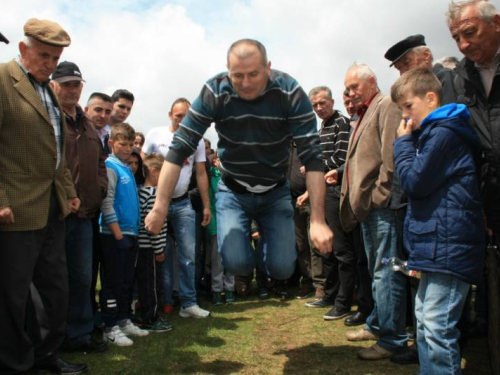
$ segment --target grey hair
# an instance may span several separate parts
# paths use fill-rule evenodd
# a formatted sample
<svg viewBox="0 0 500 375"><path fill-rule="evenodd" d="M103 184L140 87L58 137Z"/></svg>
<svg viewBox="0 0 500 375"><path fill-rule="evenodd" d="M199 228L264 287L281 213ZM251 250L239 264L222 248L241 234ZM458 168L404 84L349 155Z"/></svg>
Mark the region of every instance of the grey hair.
<svg viewBox="0 0 500 375"><path fill-rule="evenodd" d="M23 40L21 41L28 47L32 47L33 43L33 41L32 37L28 36L24 36Z"/></svg>
<svg viewBox="0 0 500 375"><path fill-rule="evenodd" d="M453 70L459 62L459 59L453 56L446 56L448 57L443 57L437 60L436 63L437 64L441 64L443 67L448 68Z"/></svg>
<svg viewBox="0 0 500 375"><path fill-rule="evenodd" d="M326 92L328 99L333 100L332 93L331 89L329 87L325 86L318 86L316 87L315 87L309 91L309 97L311 97L318 94L319 92L324 91Z"/></svg>
<svg viewBox="0 0 500 375"><path fill-rule="evenodd" d="M425 46L418 46L413 48L412 47L412 51L418 55L419 55L425 51L427 51L430 55L430 61L432 65L433 60L433 56L431 51L429 47Z"/></svg>
<svg viewBox="0 0 500 375"><path fill-rule="evenodd" d="M375 81L376 84L377 82L377 78L375 74L371 68L367 65L362 63L353 63L349 69L350 70L356 68L357 70L357 75L359 79L368 80L368 79L373 77Z"/></svg>
<svg viewBox="0 0 500 375"><path fill-rule="evenodd" d="M492 18L499 13L495 6L487 0L460 0L456 1L452 0L449 5L448 10L446 14L446 18L449 29L451 24L460 16L465 8L469 6L475 6L479 13L479 17L485 21L485 22L490 23Z"/></svg>

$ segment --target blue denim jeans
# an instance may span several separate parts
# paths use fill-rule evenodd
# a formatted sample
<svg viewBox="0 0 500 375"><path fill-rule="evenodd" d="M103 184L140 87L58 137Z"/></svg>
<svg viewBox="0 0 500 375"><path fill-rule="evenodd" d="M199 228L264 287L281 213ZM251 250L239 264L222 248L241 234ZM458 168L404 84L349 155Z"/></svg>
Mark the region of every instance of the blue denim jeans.
<svg viewBox="0 0 500 375"><path fill-rule="evenodd" d="M466 300L470 285L450 275L422 272L421 278L415 302L415 312L417 320L417 339L420 367L420 374L461 374L461 357L458 342L460 333L456 326L462 314L463 307Z"/></svg>
<svg viewBox="0 0 500 375"><path fill-rule="evenodd" d="M69 300L68 315L65 346L69 348L83 344L90 341L92 332L94 328L92 302L90 296L90 291L92 279L93 232L91 219L85 219L79 218L74 215L70 215L65 219L66 236L65 243L69 283Z"/></svg>
<svg viewBox="0 0 500 375"><path fill-rule="evenodd" d="M369 272L372 278L372 291L375 305L367 320L365 328L379 336L378 345L387 350L395 352L406 346L408 336L405 330L406 308L406 276L399 272L395 272L382 264L382 258L400 257L404 254L399 239L398 231L403 223L399 219L397 211L386 208L384 209L373 209L368 216L361 224L361 228L363 236L368 263Z"/></svg>
<svg viewBox="0 0 500 375"><path fill-rule="evenodd" d="M287 183L265 194L260 195L236 193L229 189L221 179L218 186L216 207L217 215L217 237L219 249L226 272L236 275L249 275L255 269L258 253L262 259L258 262L265 265L266 272L269 276L279 280L287 279L293 274L297 255L295 245L294 209L292 205L289 187ZM251 245L250 229L252 220L256 220L261 233L262 253L254 251Z"/></svg>
<svg viewBox="0 0 500 375"><path fill-rule="evenodd" d="M179 202L171 203L168 210L167 220L174 230L175 236L175 241L179 266L179 295L182 307L186 308L197 304L197 298L195 286L195 249L196 245L195 212L188 198ZM166 305L173 302L171 298L173 283L173 261L174 241L168 240L166 248L166 258L162 265L163 275L163 281Z"/></svg>

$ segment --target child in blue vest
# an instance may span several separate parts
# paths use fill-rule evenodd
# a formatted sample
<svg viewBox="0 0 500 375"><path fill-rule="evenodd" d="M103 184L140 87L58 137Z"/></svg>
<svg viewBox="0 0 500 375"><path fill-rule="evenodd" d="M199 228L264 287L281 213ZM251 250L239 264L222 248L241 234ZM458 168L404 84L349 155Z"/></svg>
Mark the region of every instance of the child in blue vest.
<svg viewBox="0 0 500 375"><path fill-rule="evenodd" d="M130 346L134 342L126 336L148 336L148 331L142 330L131 323L131 307L136 263L138 252L138 243L137 239L140 221L140 212L138 194L134 177L127 162L133 150L135 137L135 131L129 124L121 123L113 126L110 133L109 144L112 154L106 159L105 164L107 169L108 183L107 197L102 202L101 210L100 229L104 246L102 263L100 300L103 320L105 325L103 336L103 341L119 346Z"/></svg>
<svg viewBox="0 0 500 375"><path fill-rule="evenodd" d="M458 342L460 333L456 326L461 316L470 285L480 278L484 259L485 241L485 228L473 155L480 142L468 122L470 114L463 104L450 104L440 107L442 85L428 69L418 68L404 74L392 85L391 98L403 112L403 117L394 146L395 164L402 187L410 199L404 226L405 247L409 252L408 268L422 272L415 303L415 313L417 320L417 342L421 374L461 374L461 357Z"/></svg>

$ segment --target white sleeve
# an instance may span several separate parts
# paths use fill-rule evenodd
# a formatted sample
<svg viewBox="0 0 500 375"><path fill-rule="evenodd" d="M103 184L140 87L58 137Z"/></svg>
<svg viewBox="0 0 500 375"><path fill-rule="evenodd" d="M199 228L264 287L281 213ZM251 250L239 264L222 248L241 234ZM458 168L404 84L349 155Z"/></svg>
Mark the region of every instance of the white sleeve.
<svg viewBox="0 0 500 375"><path fill-rule="evenodd" d="M142 152L147 155L150 155L155 153L155 146L156 148L155 142L154 129L148 132L145 138L145 140L144 144L142 148Z"/></svg>
<svg viewBox="0 0 500 375"><path fill-rule="evenodd" d="M203 137L202 139L200 139L200 140L194 155L194 162L204 162L206 161L205 144Z"/></svg>

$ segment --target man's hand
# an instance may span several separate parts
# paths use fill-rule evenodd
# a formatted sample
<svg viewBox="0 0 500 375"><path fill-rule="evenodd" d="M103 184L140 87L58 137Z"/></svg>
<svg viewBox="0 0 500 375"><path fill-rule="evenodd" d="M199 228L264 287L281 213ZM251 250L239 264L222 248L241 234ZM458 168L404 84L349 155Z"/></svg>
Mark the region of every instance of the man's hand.
<svg viewBox="0 0 500 375"><path fill-rule="evenodd" d="M331 170L325 174L325 180L327 184L333 185L337 185L338 181L338 172L335 168L334 170Z"/></svg>
<svg viewBox="0 0 500 375"><path fill-rule="evenodd" d="M251 237L253 240L257 240L260 239L260 235L259 231L254 231L256 232L251 233Z"/></svg>
<svg viewBox="0 0 500 375"><path fill-rule="evenodd" d="M168 206L167 209L163 212L159 212L157 209L153 208L146 217L145 220L145 227L151 234L156 235L160 232L164 224L166 216L166 214L168 211Z"/></svg>
<svg viewBox="0 0 500 375"><path fill-rule="evenodd" d="M305 176L306 174L306 170L305 166L301 166L299 169L300 172L302 176Z"/></svg>
<svg viewBox="0 0 500 375"><path fill-rule="evenodd" d="M165 254L163 251L161 254L155 255L155 261L159 263L160 263L164 262L165 258Z"/></svg>
<svg viewBox="0 0 500 375"><path fill-rule="evenodd" d="M399 127L398 126L397 135L398 138L402 136L411 134L413 130L413 121L414 120L410 119L407 121L406 119L402 119L402 120Z"/></svg>
<svg viewBox="0 0 500 375"><path fill-rule="evenodd" d="M13 213L11 208L9 207L4 207L0 209L0 224L10 224L15 222Z"/></svg>
<svg viewBox="0 0 500 375"><path fill-rule="evenodd" d="M204 208L203 213L203 220L201 224L204 228L205 227L210 223L211 219L211 212L209 208Z"/></svg>
<svg viewBox="0 0 500 375"><path fill-rule="evenodd" d="M81 202L79 198L75 197L67 200L71 213L76 213L79 209Z"/></svg>
<svg viewBox="0 0 500 375"><path fill-rule="evenodd" d="M327 254L333 252L333 239L334 235L324 220L323 222L310 222L310 237L311 241L320 254Z"/></svg>
<svg viewBox="0 0 500 375"><path fill-rule="evenodd" d="M309 199L309 194L307 190L306 192L297 198L297 203L296 201L297 206L301 207L304 206Z"/></svg>

